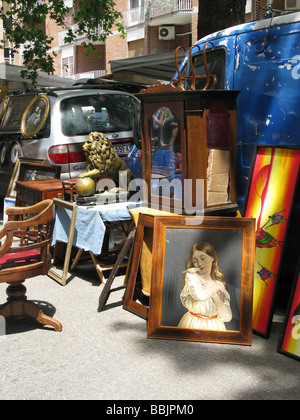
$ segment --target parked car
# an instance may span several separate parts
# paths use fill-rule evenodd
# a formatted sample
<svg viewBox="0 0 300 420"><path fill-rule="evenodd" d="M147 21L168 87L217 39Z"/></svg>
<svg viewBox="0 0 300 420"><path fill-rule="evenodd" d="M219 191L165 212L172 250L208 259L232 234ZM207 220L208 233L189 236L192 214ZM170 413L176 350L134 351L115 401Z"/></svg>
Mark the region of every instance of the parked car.
<svg viewBox="0 0 300 420"><path fill-rule="evenodd" d="M138 100L130 93L123 91L113 90L113 85L100 88L96 86L77 86L45 89L34 89L23 91L8 92L6 97L2 102L0 110L0 195L5 196L16 159L20 156L31 158L45 158L45 164L61 165L61 179L67 179L74 178L86 170L85 157L82 151L82 146L91 131L98 131L103 133L111 142L116 151L121 158L125 158L132 144L132 130L133 122L140 108Z"/></svg>

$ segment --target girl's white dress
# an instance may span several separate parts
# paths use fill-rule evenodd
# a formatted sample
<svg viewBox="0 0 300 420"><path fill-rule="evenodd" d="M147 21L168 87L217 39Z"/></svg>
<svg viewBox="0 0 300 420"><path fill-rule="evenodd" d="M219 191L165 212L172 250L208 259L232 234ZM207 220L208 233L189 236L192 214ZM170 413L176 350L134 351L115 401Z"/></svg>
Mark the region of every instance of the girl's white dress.
<svg viewBox="0 0 300 420"><path fill-rule="evenodd" d="M177 327L186 328L208 330L217 330L225 331L226 329L224 322L229 322L232 318L230 307L230 295L226 290L224 304L228 306L228 316L226 319L222 319L217 312L217 308L212 297L205 299L207 292L205 288L207 281L202 279L194 269L186 270L185 279L185 285L180 295L182 303L189 311L185 314L184 314ZM198 296L203 296L203 300L199 301L196 298L195 290Z"/></svg>

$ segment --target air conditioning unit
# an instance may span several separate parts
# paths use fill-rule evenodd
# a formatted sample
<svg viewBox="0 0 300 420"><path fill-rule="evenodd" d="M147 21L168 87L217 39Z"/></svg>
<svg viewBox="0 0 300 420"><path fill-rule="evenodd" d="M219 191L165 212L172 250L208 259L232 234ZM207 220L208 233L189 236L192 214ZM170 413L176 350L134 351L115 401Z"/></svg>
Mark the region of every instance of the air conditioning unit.
<svg viewBox="0 0 300 420"><path fill-rule="evenodd" d="M175 26L165 26L163 27L159 27L159 40L175 40Z"/></svg>
<svg viewBox="0 0 300 420"><path fill-rule="evenodd" d="M300 10L300 0L285 0L285 10L289 10L291 11L296 10Z"/></svg>

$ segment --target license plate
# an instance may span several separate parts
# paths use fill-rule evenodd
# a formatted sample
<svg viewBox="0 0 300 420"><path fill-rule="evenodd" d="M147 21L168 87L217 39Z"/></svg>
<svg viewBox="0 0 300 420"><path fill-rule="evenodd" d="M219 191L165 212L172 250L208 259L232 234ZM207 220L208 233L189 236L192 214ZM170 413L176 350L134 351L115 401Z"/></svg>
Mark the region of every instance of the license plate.
<svg viewBox="0 0 300 420"><path fill-rule="evenodd" d="M129 153L131 144L130 143L126 143L124 144L113 144L113 147L114 149L118 155L127 155Z"/></svg>

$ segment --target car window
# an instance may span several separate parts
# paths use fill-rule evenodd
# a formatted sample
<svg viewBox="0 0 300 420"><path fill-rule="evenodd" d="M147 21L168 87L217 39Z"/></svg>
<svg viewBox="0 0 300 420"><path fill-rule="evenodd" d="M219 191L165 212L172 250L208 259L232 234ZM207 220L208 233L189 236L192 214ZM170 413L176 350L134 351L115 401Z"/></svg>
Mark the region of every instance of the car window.
<svg viewBox="0 0 300 420"><path fill-rule="evenodd" d="M61 117L62 131L64 135L69 136L89 134L92 131L98 131L106 133L120 131L131 131L135 117L139 109L139 104L137 100L131 96L114 94L97 94L99 95L79 96L62 100L60 108L61 110Z"/></svg>
<svg viewBox="0 0 300 420"><path fill-rule="evenodd" d="M206 54L207 62L209 73L217 76L218 81L215 89L225 89L225 81L226 59L226 51L224 48L220 48L213 51L207 51ZM203 54L199 53L193 57L193 63L196 76L202 76L206 75L205 67L204 63ZM195 90L200 90L205 87L206 79L196 79ZM182 76L186 77L187 75L189 62L188 61L182 72Z"/></svg>

